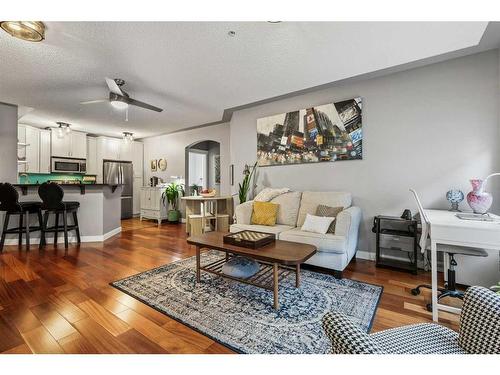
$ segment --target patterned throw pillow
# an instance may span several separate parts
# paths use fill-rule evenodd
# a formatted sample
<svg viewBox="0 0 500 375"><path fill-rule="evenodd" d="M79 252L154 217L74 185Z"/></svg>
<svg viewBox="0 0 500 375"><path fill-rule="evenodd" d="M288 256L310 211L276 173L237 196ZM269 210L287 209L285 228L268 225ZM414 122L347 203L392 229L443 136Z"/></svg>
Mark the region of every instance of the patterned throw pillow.
<svg viewBox="0 0 500 375"><path fill-rule="evenodd" d="M276 224L277 213L278 211L279 205L274 203L268 202L253 202L253 209L251 221L251 224L273 226Z"/></svg>
<svg viewBox="0 0 500 375"><path fill-rule="evenodd" d="M336 219L337 215L343 210L343 207L332 207L324 205L318 205L316 212L316 216L333 217ZM334 234L335 232L335 228L336 220L334 220L331 224L327 232L327 233L331 233Z"/></svg>

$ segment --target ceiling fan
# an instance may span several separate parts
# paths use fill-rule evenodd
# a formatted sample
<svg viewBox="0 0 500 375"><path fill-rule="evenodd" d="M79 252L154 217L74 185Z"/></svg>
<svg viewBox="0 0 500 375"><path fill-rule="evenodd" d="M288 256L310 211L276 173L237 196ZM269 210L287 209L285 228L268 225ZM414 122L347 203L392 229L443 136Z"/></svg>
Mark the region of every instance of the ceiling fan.
<svg viewBox="0 0 500 375"><path fill-rule="evenodd" d="M80 102L80 104L84 105L105 102L110 102L115 108L120 109L126 109L130 105L132 105L162 113L163 109L134 99L129 96L129 94L122 90L122 86L126 85L123 79L115 78L117 79L104 78L110 91L108 99L103 99Z"/></svg>

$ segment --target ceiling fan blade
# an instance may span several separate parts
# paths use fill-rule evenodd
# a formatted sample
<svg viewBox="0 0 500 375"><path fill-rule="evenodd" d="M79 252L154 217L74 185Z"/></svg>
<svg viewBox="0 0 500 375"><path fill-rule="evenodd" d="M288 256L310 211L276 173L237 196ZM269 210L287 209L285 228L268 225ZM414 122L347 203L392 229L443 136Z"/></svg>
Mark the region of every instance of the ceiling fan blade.
<svg viewBox="0 0 500 375"><path fill-rule="evenodd" d="M124 94L120 88L117 84L114 79L111 79L106 77L105 79L109 89L111 92L121 96L124 96Z"/></svg>
<svg viewBox="0 0 500 375"><path fill-rule="evenodd" d="M128 102L130 105L134 105L140 107L158 112L162 112L164 110L160 108L154 106L137 100L129 98L128 101Z"/></svg>
<svg viewBox="0 0 500 375"><path fill-rule="evenodd" d="M96 103L107 102L110 100L106 99L101 99L99 100L95 100L80 102L81 105L93 104Z"/></svg>

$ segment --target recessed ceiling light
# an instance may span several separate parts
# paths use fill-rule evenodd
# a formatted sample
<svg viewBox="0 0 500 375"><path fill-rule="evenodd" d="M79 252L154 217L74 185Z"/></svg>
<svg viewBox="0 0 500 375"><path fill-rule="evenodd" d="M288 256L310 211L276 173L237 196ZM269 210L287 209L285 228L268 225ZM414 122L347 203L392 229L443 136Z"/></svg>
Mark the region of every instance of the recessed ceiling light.
<svg viewBox="0 0 500 375"><path fill-rule="evenodd" d="M231 31L228 32L228 34L230 37L234 37L236 34L236 32L231 30Z"/></svg>
<svg viewBox="0 0 500 375"><path fill-rule="evenodd" d="M268 23L275 24L280 23L283 21L267 21Z"/></svg>
<svg viewBox="0 0 500 375"><path fill-rule="evenodd" d="M39 42L44 40L45 32L45 25L40 21L0 21L0 27L12 36L26 41L35 42Z"/></svg>

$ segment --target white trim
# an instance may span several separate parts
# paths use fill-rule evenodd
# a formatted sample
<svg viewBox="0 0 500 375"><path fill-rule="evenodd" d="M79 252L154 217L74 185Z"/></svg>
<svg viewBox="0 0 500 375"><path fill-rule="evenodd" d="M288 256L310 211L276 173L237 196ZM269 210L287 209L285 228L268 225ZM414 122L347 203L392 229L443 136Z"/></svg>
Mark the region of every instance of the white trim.
<svg viewBox="0 0 500 375"><path fill-rule="evenodd" d="M374 253L366 251L357 251L356 254L356 258L368 260L374 261L376 257Z"/></svg>
<svg viewBox="0 0 500 375"><path fill-rule="evenodd" d="M106 233L102 236L103 240L101 241L104 241L117 234L121 233L122 229L121 226L120 226Z"/></svg>
<svg viewBox="0 0 500 375"><path fill-rule="evenodd" d="M103 242L113 236L122 232L121 226L102 235L90 236L81 236L81 243L94 242ZM5 245L18 245L18 238L5 239ZM30 237L30 244L39 244L40 240L40 237ZM76 242L76 234L72 233L68 235L68 242ZM47 243L49 244L53 243L53 237L52 233L48 233L46 239ZM60 232L58 238L58 243L64 243L64 236ZM25 237L23 233L23 244L25 244Z"/></svg>

